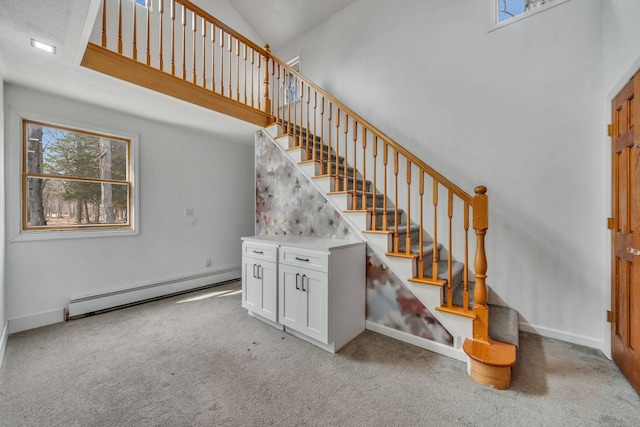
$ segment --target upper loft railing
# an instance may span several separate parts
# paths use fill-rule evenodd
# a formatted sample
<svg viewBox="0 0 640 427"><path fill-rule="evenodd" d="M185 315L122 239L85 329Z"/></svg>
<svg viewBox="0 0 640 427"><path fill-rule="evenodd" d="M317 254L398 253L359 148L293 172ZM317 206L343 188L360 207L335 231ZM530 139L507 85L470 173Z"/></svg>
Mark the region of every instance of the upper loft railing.
<svg viewBox="0 0 640 427"><path fill-rule="evenodd" d="M147 0L143 7L133 0L103 0L102 8L82 65L149 88L263 126L276 122L285 134L293 136L297 146L305 148L308 160L321 164L321 174L333 177L336 192L344 191L350 193L352 209L370 211L370 231L391 235L390 255L415 259L415 282L445 286L447 298L441 309L474 318L474 338L488 343L488 318L486 278L487 265L484 241L488 225L488 200L485 187L477 187L473 196L467 193L322 89L270 53L268 46L262 48L197 6L187 0ZM464 263L463 276L464 293L462 307L453 306L453 282L455 258ZM475 275L474 306L470 308L469 283ZM474 275L470 273L470 254L474 253ZM475 231L476 239L469 239L470 228ZM371 181L372 191L367 191L365 181ZM433 251L424 251L430 244ZM374 195L380 189L380 198Z"/></svg>

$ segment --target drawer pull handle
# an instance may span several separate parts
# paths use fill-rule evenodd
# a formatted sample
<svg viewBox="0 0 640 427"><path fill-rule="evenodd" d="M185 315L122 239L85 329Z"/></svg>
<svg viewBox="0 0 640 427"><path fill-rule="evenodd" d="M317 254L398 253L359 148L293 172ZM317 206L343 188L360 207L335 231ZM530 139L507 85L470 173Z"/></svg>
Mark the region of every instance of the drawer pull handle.
<svg viewBox="0 0 640 427"><path fill-rule="evenodd" d="M262 255L263 254L265 253L262 251L253 250L253 253Z"/></svg>
<svg viewBox="0 0 640 427"><path fill-rule="evenodd" d="M295 260L300 261L309 262L309 259L307 258L295 257Z"/></svg>

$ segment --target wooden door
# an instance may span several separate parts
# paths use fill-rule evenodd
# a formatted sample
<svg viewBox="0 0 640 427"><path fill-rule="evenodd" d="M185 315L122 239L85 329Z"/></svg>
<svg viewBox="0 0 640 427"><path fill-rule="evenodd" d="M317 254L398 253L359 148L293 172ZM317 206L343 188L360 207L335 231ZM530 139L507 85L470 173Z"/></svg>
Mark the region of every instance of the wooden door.
<svg viewBox="0 0 640 427"><path fill-rule="evenodd" d="M612 239L612 355L613 359L638 393L640 393L640 127L636 133L634 128L639 124L640 105L636 102L635 93L640 94L640 77L638 73L617 96L612 103L613 122L612 143L612 210L613 216Z"/></svg>

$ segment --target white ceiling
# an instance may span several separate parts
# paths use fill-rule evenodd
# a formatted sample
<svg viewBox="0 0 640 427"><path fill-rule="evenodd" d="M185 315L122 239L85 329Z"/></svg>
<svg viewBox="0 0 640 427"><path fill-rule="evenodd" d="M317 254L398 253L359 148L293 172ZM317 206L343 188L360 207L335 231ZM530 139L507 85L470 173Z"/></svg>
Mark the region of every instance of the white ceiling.
<svg viewBox="0 0 640 427"><path fill-rule="evenodd" d="M288 45L346 7L357 0L229 0L232 5L264 41L270 45L272 51L276 51Z"/></svg>
<svg viewBox="0 0 640 427"><path fill-rule="evenodd" d="M257 127L223 115L110 77L79 66L100 4L100 0L0 0L0 70L6 82L31 87L63 96L93 103L120 111L150 118L160 121L212 133L225 139L246 144L253 143L253 133ZM285 46L356 0L229 0L231 4L262 39L270 43L274 50ZM30 47L31 37L56 45L57 53L52 55ZM207 0L195 0L198 4L205 9Z"/></svg>

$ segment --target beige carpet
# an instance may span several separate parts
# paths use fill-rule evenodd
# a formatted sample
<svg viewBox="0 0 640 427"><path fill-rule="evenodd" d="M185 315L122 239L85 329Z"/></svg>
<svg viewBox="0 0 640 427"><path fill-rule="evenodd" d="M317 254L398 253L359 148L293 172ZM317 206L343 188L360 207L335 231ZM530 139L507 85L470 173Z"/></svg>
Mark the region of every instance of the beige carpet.
<svg viewBox="0 0 640 427"><path fill-rule="evenodd" d="M475 384L466 374L463 363L366 331L334 356L248 316L240 304L239 283L235 283L104 314L11 335L0 374L0 426L436 426L633 426L640 425L640 400L612 362L594 350L523 333L511 390L497 391Z"/></svg>

